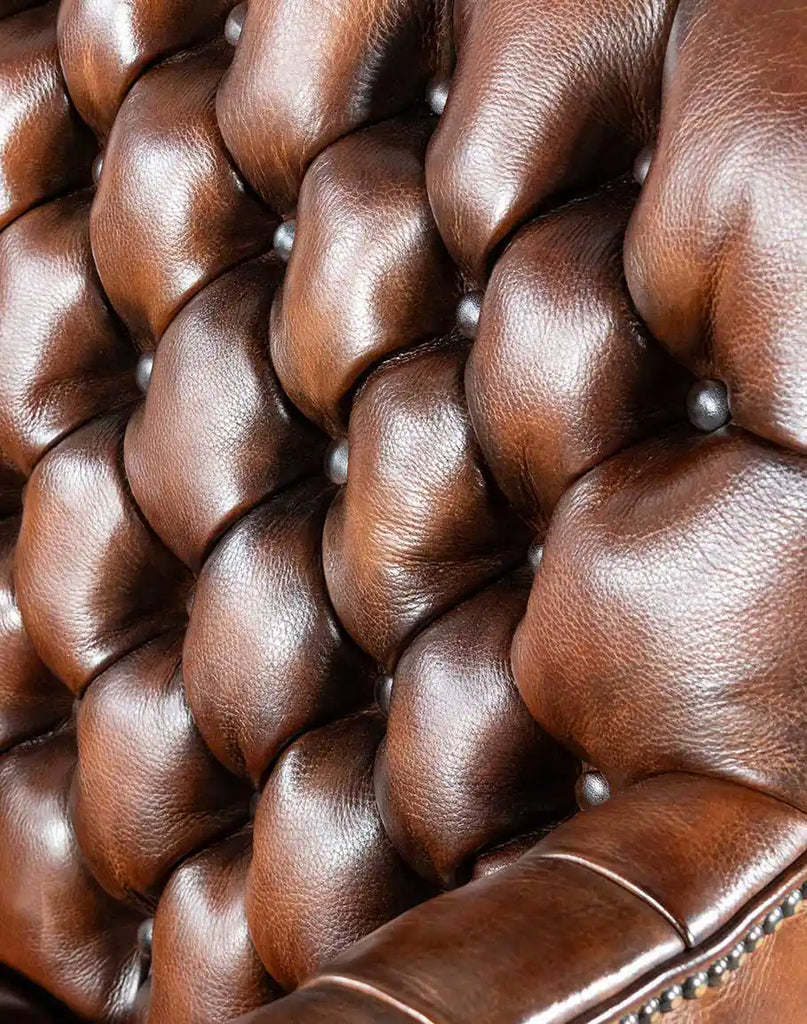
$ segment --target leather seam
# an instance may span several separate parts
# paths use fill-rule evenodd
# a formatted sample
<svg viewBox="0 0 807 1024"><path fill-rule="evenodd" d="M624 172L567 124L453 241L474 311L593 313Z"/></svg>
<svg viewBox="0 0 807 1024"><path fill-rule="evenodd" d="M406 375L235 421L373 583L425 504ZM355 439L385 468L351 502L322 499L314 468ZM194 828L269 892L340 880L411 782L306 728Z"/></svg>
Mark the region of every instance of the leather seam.
<svg viewBox="0 0 807 1024"><path fill-rule="evenodd" d="M683 941L686 949L694 948L695 943L685 923L679 920L657 900L640 887L635 885L611 870L595 863L582 856L570 853L548 851L540 854L542 859L560 860L572 863L589 870L605 878L621 888L635 896L658 913L675 931Z"/></svg>
<svg viewBox="0 0 807 1024"><path fill-rule="evenodd" d="M396 1009L408 1016L419 1024L437 1024L437 1022L399 1000L383 990L360 980L337 974L327 974L316 977L301 988L312 988L326 984L349 989L359 992Z"/></svg>

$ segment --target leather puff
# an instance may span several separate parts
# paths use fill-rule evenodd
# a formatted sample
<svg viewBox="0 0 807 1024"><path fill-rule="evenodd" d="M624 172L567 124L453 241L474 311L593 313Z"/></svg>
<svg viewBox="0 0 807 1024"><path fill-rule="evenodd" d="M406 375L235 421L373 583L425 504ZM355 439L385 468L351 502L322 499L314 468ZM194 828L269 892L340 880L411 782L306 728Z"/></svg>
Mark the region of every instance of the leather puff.
<svg viewBox="0 0 807 1024"><path fill-rule="evenodd" d="M0 960L42 986L85 1018L127 1024L130 1006L140 979L140 965L134 951L136 931L142 916L112 900L95 881L83 861L72 829L68 800L76 759L75 737L69 729L18 747L0 759L0 872L16 884L0 886L0 916L5 924L0 933Z"/></svg>
<svg viewBox="0 0 807 1024"><path fill-rule="evenodd" d="M526 605L531 577L525 570L486 588L427 627L407 649L396 668L386 737L376 760L375 788L384 825L397 848L420 873L447 888L466 881L474 860L483 848L493 846L533 826L552 824L572 810L577 762L544 733L527 711L517 691L509 663L510 641Z"/></svg>
<svg viewBox="0 0 807 1024"><path fill-rule="evenodd" d="M59 5L58 36L60 57L72 100L82 117L95 131L100 138L106 138L127 91L146 70L161 59L219 33L233 0L137 0L136 4L118 0L63 0Z"/></svg>
<svg viewBox="0 0 807 1024"><path fill-rule="evenodd" d="M184 670L189 702L206 742L226 766L259 785L283 749L300 732L322 724L370 699L371 681L367 661L345 635L329 605L321 562L322 527L333 490L315 477L266 502L240 521L221 541L203 567L196 587L184 652Z"/></svg>
<svg viewBox="0 0 807 1024"><path fill-rule="evenodd" d="M155 916L148 1024L171 1024L178 1020L191 1024L208 1024L212 1021L230 1021L235 1016L271 1001L277 993L256 952L249 935L244 903L247 874L251 858L251 831L246 828L203 850L177 867L164 891Z"/></svg>
<svg viewBox="0 0 807 1024"><path fill-rule="evenodd" d="M626 243L626 275L638 309L662 344L700 376L720 379L728 386L733 421L764 437L802 451L807 450L807 358L803 342L807 324L807 197L802 170L807 160L807 115L803 99L807 84L804 60L807 37L803 6L795 0L762 8L752 0L684 0L679 7L666 65L663 113L656 152Z"/></svg>
<svg viewBox="0 0 807 1024"><path fill-rule="evenodd" d="M323 556L329 593L342 622L357 642L389 671L413 634L459 601L523 560L528 535L487 475L471 428L461 380L468 348L461 342L451 338L388 360L369 377L356 397L349 425L350 463L347 483L332 503L324 531Z"/></svg>
<svg viewBox="0 0 807 1024"><path fill-rule="evenodd" d="M427 159L427 185L439 229L458 265L480 284L486 279L489 260L505 237L523 221L572 188L604 181L625 170L640 147L651 139L657 121L663 52L675 6L674 0L595 0L582 4L575 0L458 0L455 9L457 61L446 108L435 133Z"/></svg>
<svg viewBox="0 0 807 1024"><path fill-rule="evenodd" d="M249 790L221 767L203 743L191 716L182 684L179 637L168 633L116 662L92 683L80 704L78 715L79 766L76 776L73 816L80 847L96 877L114 897L148 908L153 906L173 866L190 854L246 820Z"/></svg>
<svg viewBox="0 0 807 1024"><path fill-rule="evenodd" d="M526 614L514 638L513 661L517 683L531 711L549 731L603 771L614 789L643 777L667 771L687 771L739 781L807 810L807 721L800 696L807 646L802 620L807 584L803 570L807 553L807 468L801 459L733 428L710 435L668 437L648 442L602 464L575 485L562 499L547 535Z"/></svg>
<svg viewBox="0 0 807 1024"><path fill-rule="evenodd" d="M91 216L91 235L94 256L105 292L140 346L151 350L177 312L199 289L233 265L270 248L276 218L247 191L233 167L220 136L215 117L215 92L230 55L230 48L219 41L156 66L135 83L124 100L104 151L104 163Z"/></svg>
<svg viewBox="0 0 807 1024"><path fill-rule="evenodd" d="M272 357L283 387L304 413L334 435L344 431L353 389L379 359L451 329L457 297L457 275L434 225L425 189L423 160L432 120L411 116L360 131L332 145L314 161L304 179L298 203L294 243L286 275L272 317Z"/></svg>
<svg viewBox="0 0 807 1024"><path fill-rule="evenodd" d="M19 515L0 520L0 751L52 727L70 716L73 698L69 690L46 669L34 650L26 631L16 599L14 576L14 552L20 521Z"/></svg>
<svg viewBox="0 0 807 1024"><path fill-rule="evenodd" d="M543 532L559 498L576 479L608 457L683 415L689 376L648 337L636 315L625 288L620 259L622 238L637 192L632 185L622 182L547 214L521 229L496 265L486 292L478 334L465 371L470 414L483 451L506 495L537 532Z"/></svg>
<svg viewBox="0 0 807 1024"><path fill-rule="evenodd" d="M377 712L366 711L310 732L296 740L281 757L262 794L254 824L254 855L247 886L247 911L252 937L267 969L284 988L292 988L327 961L367 933L431 893L400 859L382 827L373 792L373 765L376 749L383 734L383 721Z"/></svg>
<svg viewBox="0 0 807 1024"><path fill-rule="evenodd" d="M96 148L91 132L76 115L70 104L61 71L56 36L57 2L53 1L0 20L0 153L3 157L0 178L0 229L38 203L90 182L90 167Z"/></svg>
<svg viewBox="0 0 807 1024"><path fill-rule="evenodd" d="M321 467L325 439L293 409L277 382L267 349L266 324L279 273L278 261L270 256L244 264L214 281L184 307L168 328L156 352L146 399L133 415L127 429L124 450L126 472L138 504L166 545L197 572L215 542L237 519L269 495Z"/></svg>
<svg viewBox="0 0 807 1024"><path fill-rule="evenodd" d="M425 95L428 78L446 58L447 4L430 0L333 0L326 4L316 0L278 3L273 0L250 0L235 57L219 92L217 110L223 136L241 171L265 201L285 214L294 207L302 178L312 160L337 139L367 124L395 114Z"/></svg>
<svg viewBox="0 0 807 1024"><path fill-rule="evenodd" d="M27 630L39 655L58 677L78 694L107 666L147 640L185 622L185 598L189 582L187 571L167 550L143 521L121 474L124 413L96 419L73 433L39 462L27 486L25 507L16 557L18 598Z"/></svg>
<svg viewBox="0 0 807 1024"><path fill-rule="evenodd" d="M41 456L61 438L93 417L131 402L136 396L134 350L109 308L95 272L88 234L90 194L83 192L50 202L24 215L0 234L0 355L5 369L0 377L0 448L9 462L27 477Z"/></svg>

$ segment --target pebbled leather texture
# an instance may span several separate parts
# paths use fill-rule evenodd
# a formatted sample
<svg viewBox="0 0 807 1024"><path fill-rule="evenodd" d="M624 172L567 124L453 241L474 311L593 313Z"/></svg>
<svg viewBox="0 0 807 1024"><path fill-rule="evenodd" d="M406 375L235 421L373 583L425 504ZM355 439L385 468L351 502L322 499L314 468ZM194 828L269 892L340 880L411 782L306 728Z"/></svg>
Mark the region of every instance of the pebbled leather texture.
<svg viewBox="0 0 807 1024"><path fill-rule="evenodd" d="M246 0L0 0L0 1019L28 1024L80 1020L105 1024L635 1024L654 1020L672 999L671 1024L799 1024L805 1012L807 931L807 362L806 14L802 0ZM676 991L701 970L712 972L695 1000Z"/></svg>

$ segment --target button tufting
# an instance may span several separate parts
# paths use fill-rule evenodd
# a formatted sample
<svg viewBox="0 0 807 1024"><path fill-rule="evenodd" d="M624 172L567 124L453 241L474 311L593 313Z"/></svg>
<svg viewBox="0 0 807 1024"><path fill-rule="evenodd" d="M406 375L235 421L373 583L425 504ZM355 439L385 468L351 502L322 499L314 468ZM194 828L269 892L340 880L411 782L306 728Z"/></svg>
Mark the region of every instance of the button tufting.
<svg viewBox="0 0 807 1024"><path fill-rule="evenodd" d="M601 772L594 770L587 770L581 774L575 787L575 796L580 808L584 809L602 804L610 798L610 787L605 777Z"/></svg>
<svg viewBox="0 0 807 1024"><path fill-rule="evenodd" d="M389 715L391 695L393 684L393 675L386 674L379 677L376 682L375 687L375 699L378 706L385 715Z"/></svg>
<svg viewBox="0 0 807 1024"><path fill-rule="evenodd" d="M325 473L334 484L341 485L347 483L349 458L349 443L347 438L342 438L333 442L326 453L325 462Z"/></svg>
<svg viewBox="0 0 807 1024"><path fill-rule="evenodd" d="M726 387L721 381L707 379L694 383L690 390L687 399L687 412L691 423L700 430L707 432L715 431L726 424L730 417L729 399Z"/></svg>
<svg viewBox="0 0 807 1024"><path fill-rule="evenodd" d="M634 162L633 169L633 176L636 183L642 186L647 178L652 162L653 154L653 150L649 145L641 149Z"/></svg>
<svg viewBox="0 0 807 1024"><path fill-rule="evenodd" d="M449 92L450 84L448 80L439 80L431 83L428 90L427 97L427 101L433 113L439 116L443 114L447 101Z"/></svg>
<svg viewBox="0 0 807 1024"><path fill-rule="evenodd" d="M139 389L145 394L148 390L153 368L154 354L150 352L142 354L138 361L136 369L136 382Z"/></svg>
<svg viewBox="0 0 807 1024"><path fill-rule="evenodd" d="M476 291L464 294L457 305L456 314L456 320L457 326L462 334L469 339L475 338L478 328L483 298L482 292Z"/></svg>
<svg viewBox="0 0 807 1024"><path fill-rule="evenodd" d="M291 219L281 223L274 232L273 241L274 250L279 257L285 262L289 260L292 250L295 234L295 220Z"/></svg>
<svg viewBox="0 0 807 1024"><path fill-rule="evenodd" d="M242 3L235 6L230 12L225 22L224 35L227 42L232 46L236 46L239 42L247 12L247 3Z"/></svg>

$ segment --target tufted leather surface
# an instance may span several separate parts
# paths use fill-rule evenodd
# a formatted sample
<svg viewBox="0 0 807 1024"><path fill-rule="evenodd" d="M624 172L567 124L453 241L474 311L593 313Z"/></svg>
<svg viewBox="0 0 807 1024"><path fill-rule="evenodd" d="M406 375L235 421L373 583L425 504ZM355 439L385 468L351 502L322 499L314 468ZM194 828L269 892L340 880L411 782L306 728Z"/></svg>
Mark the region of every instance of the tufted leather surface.
<svg viewBox="0 0 807 1024"><path fill-rule="evenodd" d="M21 1024L74 1019L121 1024L199 1024L350 1021L356 1024L600 1024L654 1020L654 997L724 959L772 911L789 917L730 977L674 1009L681 1024L799 1023L805 1002L805 914L785 902L807 879L807 584L807 248L805 13L801 0L532 0L248 0L0 0L0 1014Z"/></svg>

